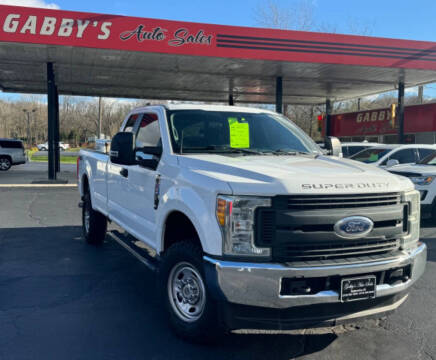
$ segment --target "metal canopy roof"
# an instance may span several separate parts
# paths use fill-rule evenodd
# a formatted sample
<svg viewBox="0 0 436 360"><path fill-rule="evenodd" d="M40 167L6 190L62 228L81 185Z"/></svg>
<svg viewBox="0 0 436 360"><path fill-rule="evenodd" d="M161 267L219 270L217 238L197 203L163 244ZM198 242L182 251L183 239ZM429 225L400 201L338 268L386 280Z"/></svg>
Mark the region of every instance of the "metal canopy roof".
<svg viewBox="0 0 436 360"><path fill-rule="evenodd" d="M275 103L275 77L283 77L283 103L304 104L324 103L326 98L341 100L391 90L403 79L407 87L436 81L436 43L292 31L224 26L127 17L8 6L0 6L0 89L10 92L43 93L47 92L46 62L53 62L59 94L227 102L231 92L236 103Z"/></svg>

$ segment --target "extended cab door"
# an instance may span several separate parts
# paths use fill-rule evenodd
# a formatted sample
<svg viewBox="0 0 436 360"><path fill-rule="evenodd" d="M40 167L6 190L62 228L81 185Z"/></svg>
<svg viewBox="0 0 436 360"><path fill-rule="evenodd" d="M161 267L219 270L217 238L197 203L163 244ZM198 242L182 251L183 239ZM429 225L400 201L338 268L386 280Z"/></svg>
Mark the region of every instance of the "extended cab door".
<svg viewBox="0 0 436 360"><path fill-rule="evenodd" d="M154 247L155 246L157 194L155 190L159 188L159 174L157 170L160 158L160 154L162 150L162 146L159 121L159 117L157 113L151 111L143 113L136 134L136 157L139 164L132 166L129 170L128 187L130 194L135 194L135 198L130 205L130 209L134 215L135 222L135 230L139 233L137 237Z"/></svg>
<svg viewBox="0 0 436 360"><path fill-rule="evenodd" d="M126 165L114 164L109 160L107 168L107 189L108 209L109 217L129 231L131 230L135 223L130 204L134 198L134 195L129 193L128 180L129 172L133 165ZM136 133L139 122L141 118L141 114L133 114L128 119L122 131Z"/></svg>
<svg viewBox="0 0 436 360"><path fill-rule="evenodd" d="M138 163L133 165L119 165L110 163L108 170L108 186L109 210L111 217L130 233L139 239L144 241L153 246L155 237L156 226L155 221L155 189L158 185L159 179L156 169L159 162L159 157L151 153L160 153L162 146L159 125L159 119L158 114L152 111L145 112L147 113L136 114L135 125L131 126L128 131L135 132L135 148L138 159Z"/></svg>

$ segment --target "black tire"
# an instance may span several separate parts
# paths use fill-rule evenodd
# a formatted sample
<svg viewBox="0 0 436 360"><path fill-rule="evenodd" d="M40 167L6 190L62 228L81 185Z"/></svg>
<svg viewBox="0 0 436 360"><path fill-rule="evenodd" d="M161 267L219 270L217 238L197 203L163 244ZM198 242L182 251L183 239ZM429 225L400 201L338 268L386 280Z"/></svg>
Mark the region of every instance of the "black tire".
<svg viewBox="0 0 436 360"><path fill-rule="evenodd" d="M10 169L12 165L12 163L9 157L1 156L0 159L0 171L6 171Z"/></svg>
<svg viewBox="0 0 436 360"><path fill-rule="evenodd" d="M47 149L45 147L41 147L40 151L47 151Z"/></svg>
<svg viewBox="0 0 436 360"><path fill-rule="evenodd" d="M92 209L92 205L90 196L89 192L84 195L83 201L82 212L82 228L83 236L88 244L99 244L103 243L106 234L107 228L107 219L104 215L97 211Z"/></svg>
<svg viewBox="0 0 436 360"><path fill-rule="evenodd" d="M169 323L176 335L191 342L200 343L205 343L213 341L220 335L224 333L224 328L218 323L217 308L216 303L211 297L207 289L207 285L205 281L202 259L202 251L200 247L192 242L186 241L182 241L174 244L167 250L161 261L159 272L159 288ZM171 284L174 275L173 271L177 272L180 266L192 267L200 277L203 283L204 293L204 306L202 311L198 318L194 320L189 320L184 317L183 313L175 303L180 303L174 294ZM195 306L199 305L199 300ZM183 291L180 291L182 297Z"/></svg>

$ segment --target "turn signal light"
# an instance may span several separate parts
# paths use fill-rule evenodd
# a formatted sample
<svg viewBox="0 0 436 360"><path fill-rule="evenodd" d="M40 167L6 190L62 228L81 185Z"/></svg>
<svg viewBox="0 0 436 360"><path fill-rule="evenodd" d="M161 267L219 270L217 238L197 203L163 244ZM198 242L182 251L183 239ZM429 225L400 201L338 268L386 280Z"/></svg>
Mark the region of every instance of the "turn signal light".
<svg viewBox="0 0 436 360"><path fill-rule="evenodd" d="M226 222L226 216L227 202L225 199L219 198L218 197L217 202L216 215L219 223L221 226L225 226Z"/></svg>

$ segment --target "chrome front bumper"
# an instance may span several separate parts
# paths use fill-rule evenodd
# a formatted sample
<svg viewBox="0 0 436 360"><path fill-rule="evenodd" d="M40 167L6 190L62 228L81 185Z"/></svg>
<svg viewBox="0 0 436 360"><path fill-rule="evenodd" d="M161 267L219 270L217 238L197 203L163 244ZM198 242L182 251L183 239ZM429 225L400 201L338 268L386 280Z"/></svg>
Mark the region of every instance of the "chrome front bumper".
<svg viewBox="0 0 436 360"><path fill-rule="evenodd" d="M410 279L403 283L396 285L381 284L376 287L377 298L398 294L408 289L424 273L427 256L427 246L421 242L416 249L408 252L404 251L401 256L387 260L353 264L306 267L289 267L281 264L267 263L255 263L235 262L219 260L204 255L204 259L209 279L213 279L215 294L217 290L229 303L267 308L283 309L298 306L322 304L340 303L338 291L322 291L317 294L284 296L280 295L281 278L310 278L334 276L353 276L387 270L409 265L410 263L412 269ZM388 310L393 310L405 300L396 302L396 306Z"/></svg>

